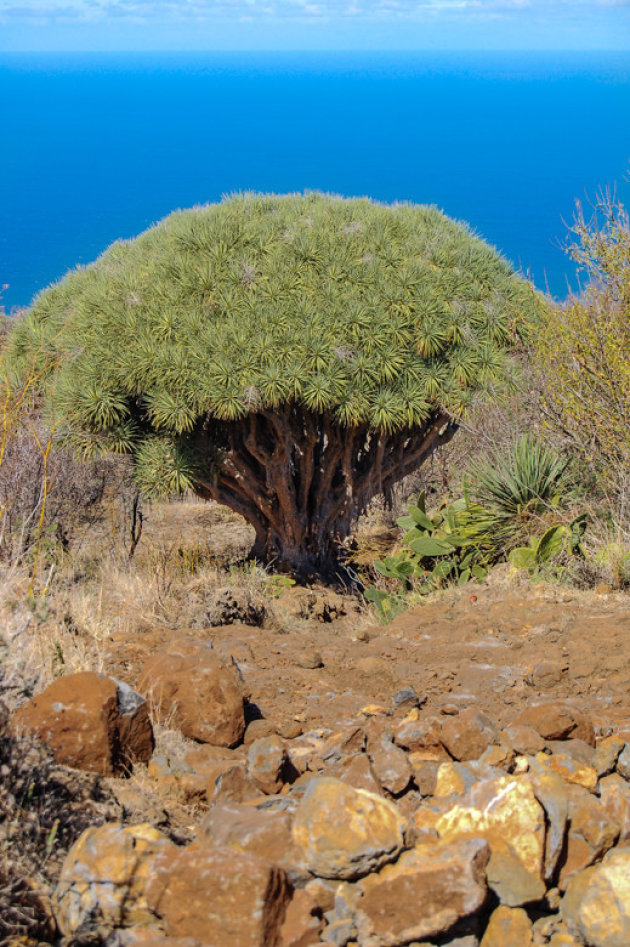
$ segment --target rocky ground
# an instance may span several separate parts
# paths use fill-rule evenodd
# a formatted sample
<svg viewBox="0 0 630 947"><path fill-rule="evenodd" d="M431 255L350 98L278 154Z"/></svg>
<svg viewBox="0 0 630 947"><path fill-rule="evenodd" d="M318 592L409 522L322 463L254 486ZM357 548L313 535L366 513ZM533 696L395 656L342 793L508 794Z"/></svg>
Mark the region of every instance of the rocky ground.
<svg viewBox="0 0 630 947"><path fill-rule="evenodd" d="M446 945L453 947L527 947L531 945L617 947L630 944L630 650L630 600L621 594L571 592L547 586L518 585L498 573L491 583L441 595L403 614L387 627L374 625L354 598L323 589L286 588L265 605L234 585L217 590L204 621L191 628L147 625L133 635L111 636L102 673L64 674L4 721L4 837L18 849L36 799L56 791L36 853L41 867L27 883L17 870L10 879L15 916L0 929L7 943L17 942L20 928L37 943L246 947ZM21 779L7 778L14 764L17 747ZM36 748L47 744L52 760Z"/></svg>

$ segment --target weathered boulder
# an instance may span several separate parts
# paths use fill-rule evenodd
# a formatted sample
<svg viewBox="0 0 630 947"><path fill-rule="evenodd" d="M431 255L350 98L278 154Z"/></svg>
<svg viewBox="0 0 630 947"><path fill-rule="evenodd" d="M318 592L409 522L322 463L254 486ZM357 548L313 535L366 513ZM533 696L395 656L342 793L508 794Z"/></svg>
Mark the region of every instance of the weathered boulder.
<svg viewBox="0 0 630 947"><path fill-rule="evenodd" d="M620 825L609 813L599 799L583 788L576 785L569 785L568 790L568 810L569 828L558 883L561 890L565 890L572 877L598 860L614 845L620 833Z"/></svg>
<svg viewBox="0 0 630 947"><path fill-rule="evenodd" d="M537 731L531 726L524 724L510 726L502 731L500 735L501 740L504 745L512 749L518 754L535 754L545 749L545 741Z"/></svg>
<svg viewBox="0 0 630 947"><path fill-rule="evenodd" d="M272 735L254 741L249 747L247 758L247 766L250 775L261 791L267 794L274 794L282 788L290 764L285 745L281 738L277 735Z"/></svg>
<svg viewBox="0 0 630 947"><path fill-rule="evenodd" d="M547 818L547 830L545 843L544 876L546 881L550 882L554 876L560 859L564 852L568 818L568 790L567 786L558 774L540 765L535 760L531 760L528 778L532 786L536 797L545 810Z"/></svg>
<svg viewBox="0 0 630 947"><path fill-rule="evenodd" d="M593 725L590 717L565 703L560 701L554 701L530 706L515 719L512 725L525 725L530 726L546 740L580 739L591 746L595 746L595 737Z"/></svg>
<svg viewBox="0 0 630 947"><path fill-rule="evenodd" d="M147 901L154 914L161 918L167 936L196 938L207 947L278 947L291 890L284 872L268 860L230 848L201 846L194 844L182 849L177 849L156 857L146 891Z"/></svg>
<svg viewBox="0 0 630 947"><path fill-rule="evenodd" d="M146 903L145 890L155 855L175 850L175 845L156 829L147 824L125 827L110 824L86 830L72 847L65 858L54 897L56 920L62 932L67 936L87 934L101 927L105 929L138 925L156 925L156 919Z"/></svg>
<svg viewBox="0 0 630 947"><path fill-rule="evenodd" d="M616 773L612 773L602 778L599 785L601 803L611 820L617 823L620 829L619 844L627 844L630 840L630 784Z"/></svg>
<svg viewBox="0 0 630 947"><path fill-rule="evenodd" d="M236 745L243 737L245 726L243 695L237 671L210 648L196 643L175 641L167 652L155 654L145 663L138 680L138 689L147 696L154 713L173 722L186 737L206 743L229 747Z"/></svg>
<svg viewBox="0 0 630 947"><path fill-rule="evenodd" d="M439 764L434 792L435 797L444 797L461 794L483 780L500 776L502 773L489 767L481 766L475 760L464 763L456 762L447 762Z"/></svg>
<svg viewBox="0 0 630 947"><path fill-rule="evenodd" d="M426 717L422 719L411 719L405 718L397 727L394 733L394 744L418 755L415 759L440 762L452 759L441 741L441 723L436 717Z"/></svg>
<svg viewBox="0 0 630 947"><path fill-rule="evenodd" d="M561 907L562 914L570 931L579 941L592 947L626 947L630 942L630 850L620 849L609 853L600 864L587 869L576 876L571 880Z"/></svg>
<svg viewBox="0 0 630 947"><path fill-rule="evenodd" d="M355 879L395 859L402 849L405 821L394 804L381 797L363 790L356 790L334 778L316 778L311 781L297 809L293 825L293 838L308 869L318 877L336 879Z"/></svg>
<svg viewBox="0 0 630 947"><path fill-rule="evenodd" d="M626 742L617 759L616 764L617 773L625 779L630 781L630 744Z"/></svg>
<svg viewBox="0 0 630 947"><path fill-rule="evenodd" d="M479 839L445 844L419 846L403 854L395 865L387 866L377 875L370 875L360 883L365 896L357 902L355 916L359 943L365 947L392 947L435 936L447 931L459 920L480 910L486 900L487 890L485 870L490 854L487 843Z"/></svg>
<svg viewBox="0 0 630 947"><path fill-rule="evenodd" d="M491 857L487 870L488 882L502 903L515 907L537 900L545 894L544 866L546 825L544 809L535 796L531 783L524 777L517 779L507 775L493 780L480 782L467 791L457 804L450 808L437 819L435 826L441 840L445 842L468 838L485 838L491 846Z"/></svg>
<svg viewBox="0 0 630 947"><path fill-rule="evenodd" d="M613 735L602 740L598 745L593 757L592 764L596 769L598 777L603 777L613 772L617 763L619 757L625 746L624 741Z"/></svg>
<svg viewBox="0 0 630 947"><path fill-rule="evenodd" d="M536 758L540 765L555 772L566 782L580 786L592 792L596 789L598 778L596 769L582 762L571 755L560 752L556 752L552 754L539 753Z"/></svg>
<svg viewBox="0 0 630 947"><path fill-rule="evenodd" d="M326 768L326 775L337 779L356 789L361 789L378 794L382 794L381 785L376 779L372 769L368 755L364 753L358 753L343 759Z"/></svg>
<svg viewBox="0 0 630 947"><path fill-rule="evenodd" d="M413 771L404 751L392 743L390 732L386 731L377 736L370 736L367 750L372 772L381 787L393 795L398 796L408 788L413 778Z"/></svg>
<svg viewBox="0 0 630 947"><path fill-rule="evenodd" d="M499 743L499 734L497 729L489 718L473 708L468 708L461 713L446 720L443 724L441 730L441 741L453 758L460 761L469 760L474 760L481 756L490 745Z"/></svg>
<svg viewBox="0 0 630 947"><path fill-rule="evenodd" d="M283 868L290 876L294 883L298 875L309 877L301 862L301 856L292 838L292 817L287 810L270 811L245 804L225 803L213 806L203 818L198 828L198 840L200 844L229 847L268 859Z"/></svg>
<svg viewBox="0 0 630 947"><path fill-rule="evenodd" d="M147 762L154 749L153 732L145 700L129 686L109 677L91 672L83 672L58 678L39 695L25 702L12 717L11 726L14 731L32 734L48 746L57 761L62 764L107 776L126 774L135 761Z"/></svg>
<svg viewBox="0 0 630 947"><path fill-rule="evenodd" d="M298 889L294 893L286 911L285 918L281 930L280 947L311 947L320 943L320 934L324 926L322 912L313 897L306 890Z"/></svg>
<svg viewBox="0 0 630 947"><path fill-rule="evenodd" d="M480 947L530 947L533 942L533 929L532 924L526 912L521 908L511 908L501 904L492 914L482 940Z"/></svg>

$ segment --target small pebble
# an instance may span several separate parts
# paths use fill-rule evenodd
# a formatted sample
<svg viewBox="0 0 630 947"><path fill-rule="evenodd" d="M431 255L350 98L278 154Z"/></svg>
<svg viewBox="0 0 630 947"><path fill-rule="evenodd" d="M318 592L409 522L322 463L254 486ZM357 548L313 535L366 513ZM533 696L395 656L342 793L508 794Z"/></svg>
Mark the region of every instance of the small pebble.
<svg viewBox="0 0 630 947"><path fill-rule="evenodd" d="M444 704L440 709L440 714L450 716L455 716L459 714L459 710L457 706L453 704Z"/></svg>

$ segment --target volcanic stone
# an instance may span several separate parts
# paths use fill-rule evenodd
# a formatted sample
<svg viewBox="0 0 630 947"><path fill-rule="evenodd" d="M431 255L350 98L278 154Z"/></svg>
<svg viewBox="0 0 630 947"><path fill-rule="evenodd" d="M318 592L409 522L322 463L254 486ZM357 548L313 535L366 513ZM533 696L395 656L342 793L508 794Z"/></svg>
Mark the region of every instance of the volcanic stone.
<svg viewBox="0 0 630 947"><path fill-rule="evenodd" d="M144 666L138 681L138 689L147 695L154 712L167 719L171 719L186 737L201 742L230 747L236 745L242 738L245 728L243 695L239 678L234 667L228 664L210 648L175 642L168 653L155 654Z"/></svg>
<svg viewBox="0 0 630 947"><path fill-rule="evenodd" d="M146 893L147 901L154 913L162 919L167 936L198 938L206 947L274 947L278 944L291 890L283 871L265 859L230 848L193 845L156 857Z"/></svg>
<svg viewBox="0 0 630 947"><path fill-rule="evenodd" d="M402 849L405 821L394 804L374 794L361 790L356 790L334 778L315 778L310 782L297 810L293 826L293 838L309 870L317 876L324 878L351 879L360 877L395 859Z"/></svg>
<svg viewBox="0 0 630 947"><path fill-rule="evenodd" d="M485 902L487 894L485 870L490 854L487 843L479 839L447 844L421 845L403 854L395 865L387 866L377 875L372 875L360 882L365 896L357 903L356 916L359 943L365 947L391 947L435 936L447 931L460 919L477 912Z"/></svg>
<svg viewBox="0 0 630 947"><path fill-rule="evenodd" d="M48 746L57 761L62 764L107 776L126 774L134 761L146 762L151 756L154 746L153 733L146 701L131 688L111 678L92 672L84 672L58 678L39 695L27 701L11 718L12 730L31 733Z"/></svg>

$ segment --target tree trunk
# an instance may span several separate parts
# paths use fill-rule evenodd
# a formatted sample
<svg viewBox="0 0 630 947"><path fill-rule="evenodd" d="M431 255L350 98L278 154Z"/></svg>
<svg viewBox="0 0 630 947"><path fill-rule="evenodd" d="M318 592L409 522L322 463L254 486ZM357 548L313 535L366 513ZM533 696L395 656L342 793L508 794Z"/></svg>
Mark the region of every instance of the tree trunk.
<svg viewBox="0 0 630 947"><path fill-rule="evenodd" d="M235 422L219 422L212 419L196 434L197 447L209 457L219 448L223 459L197 485L199 495L226 505L244 516L253 526L257 535L252 554L265 564L306 577L317 575L331 577L337 572L341 545L348 535L352 525L376 494L388 495L396 482L419 467L436 448L450 440L458 425L444 412L434 412L423 426L392 433L372 431L367 424L349 428L334 424L330 417L286 404L275 411L260 411Z"/></svg>

